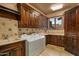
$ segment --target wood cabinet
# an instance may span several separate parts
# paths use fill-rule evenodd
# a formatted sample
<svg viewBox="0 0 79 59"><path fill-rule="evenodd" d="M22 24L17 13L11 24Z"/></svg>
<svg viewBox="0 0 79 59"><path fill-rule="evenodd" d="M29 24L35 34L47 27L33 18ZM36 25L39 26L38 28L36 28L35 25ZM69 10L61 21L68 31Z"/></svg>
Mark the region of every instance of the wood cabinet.
<svg viewBox="0 0 79 59"><path fill-rule="evenodd" d="M9 18L9 19L20 20L18 19L19 17L19 12L8 8L1 5L0 6L0 17Z"/></svg>
<svg viewBox="0 0 79 59"><path fill-rule="evenodd" d="M78 36L79 32L79 6L77 6L65 12L64 17L64 22L66 23L64 23L65 37L64 43L65 45L64 44L65 50L66 50L76 55L79 55L79 38L78 40L79 34Z"/></svg>
<svg viewBox="0 0 79 59"><path fill-rule="evenodd" d="M27 28L25 27L30 28L48 28L48 18L35 10L29 6L23 3L21 4L17 4L19 12L20 12L21 16L19 23L19 27L22 27Z"/></svg>
<svg viewBox="0 0 79 59"><path fill-rule="evenodd" d="M0 56L25 56L25 41L18 41L20 42L11 43L6 45L0 46Z"/></svg>
<svg viewBox="0 0 79 59"><path fill-rule="evenodd" d="M46 44L50 44L60 46L64 46L63 42L64 38L64 36L58 35L46 35Z"/></svg>

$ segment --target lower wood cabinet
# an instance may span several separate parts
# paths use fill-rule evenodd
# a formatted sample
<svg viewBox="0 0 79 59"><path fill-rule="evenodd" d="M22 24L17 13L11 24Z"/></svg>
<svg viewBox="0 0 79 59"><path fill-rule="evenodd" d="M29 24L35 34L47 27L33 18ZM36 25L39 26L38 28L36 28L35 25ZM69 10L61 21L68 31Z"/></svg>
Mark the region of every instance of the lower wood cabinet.
<svg viewBox="0 0 79 59"><path fill-rule="evenodd" d="M25 41L20 41L18 42L9 44L1 46L0 47L0 56L25 56Z"/></svg>
<svg viewBox="0 0 79 59"><path fill-rule="evenodd" d="M75 55L79 55L79 42L78 44L79 40L78 37L67 37L66 35L64 42L64 46L65 50L69 51L70 52Z"/></svg>
<svg viewBox="0 0 79 59"><path fill-rule="evenodd" d="M58 35L46 35L46 44L50 44L60 46L64 46L63 42L64 38L64 36Z"/></svg>

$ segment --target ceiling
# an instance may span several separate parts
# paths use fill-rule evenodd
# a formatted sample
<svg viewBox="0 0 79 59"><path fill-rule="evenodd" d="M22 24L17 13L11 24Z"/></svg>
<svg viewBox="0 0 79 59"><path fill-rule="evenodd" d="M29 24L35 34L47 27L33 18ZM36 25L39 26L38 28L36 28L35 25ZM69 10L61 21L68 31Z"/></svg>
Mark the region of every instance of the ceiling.
<svg viewBox="0 0 79 59"><path fill-rule="evenodd" d="M62 9L55 11L51 10L50 6L51 8L51 5L58 4L60 3L30 3L32 6L38 9L44 13L45 15L56 12L58 11L67 9L73 7L77 5L77 3L64 3L64 5Z"/></svg>

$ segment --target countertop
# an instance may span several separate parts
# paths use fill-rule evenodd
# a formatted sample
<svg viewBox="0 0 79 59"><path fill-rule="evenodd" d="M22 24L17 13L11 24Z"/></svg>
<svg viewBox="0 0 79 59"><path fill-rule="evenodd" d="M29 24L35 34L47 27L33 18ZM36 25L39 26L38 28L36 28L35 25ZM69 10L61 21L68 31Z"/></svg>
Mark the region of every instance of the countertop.
<svg viewBox="0 0 79 59"><path fill-rule="evenodd" d="M6 40L0 41L0 46L13 43L21 41L25 41L24 40L18 39L14 40Z"/></svg>
<svg viewBox="0 0 79 59"><path fill-rule="evenodd" d="M48 30L46 33L46 35L59 35L64 36L64 30Z"/></svg>
<svg viewBox="0 0 79 59"><path fill-rule="evenodd" d="M42 35L59 35L64 36L64 33L39 33Z"/></svg>

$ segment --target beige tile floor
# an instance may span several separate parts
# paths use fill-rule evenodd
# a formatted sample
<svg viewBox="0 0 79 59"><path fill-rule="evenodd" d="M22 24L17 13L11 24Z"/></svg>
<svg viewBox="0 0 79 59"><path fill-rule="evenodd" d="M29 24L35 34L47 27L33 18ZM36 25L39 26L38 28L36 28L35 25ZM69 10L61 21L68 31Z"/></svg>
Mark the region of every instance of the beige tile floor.
<svg viewBox="0 0 79 59"><path fill-rule="evenodd" d="M62 47L57 46L48 44L46 48L40 55L41 56L75 56L70 53L64 50L64 48Z"/></svg>

